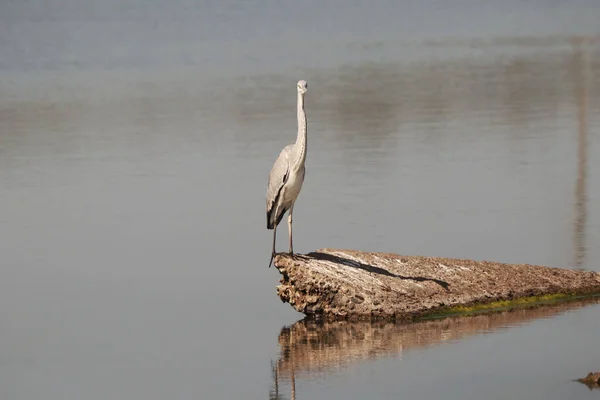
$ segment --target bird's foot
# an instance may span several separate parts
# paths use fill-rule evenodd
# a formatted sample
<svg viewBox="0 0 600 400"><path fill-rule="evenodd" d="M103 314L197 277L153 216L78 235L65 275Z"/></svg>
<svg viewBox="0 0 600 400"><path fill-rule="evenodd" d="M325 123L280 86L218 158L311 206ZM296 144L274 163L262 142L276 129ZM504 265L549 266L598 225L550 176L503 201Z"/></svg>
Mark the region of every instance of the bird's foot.
<svg viewBox="0 0 600 400"><path fill-rule="evenodd" d="M270 268L274 259L276 255L276 252L272 252L269 264L269 268Z"/></svg>

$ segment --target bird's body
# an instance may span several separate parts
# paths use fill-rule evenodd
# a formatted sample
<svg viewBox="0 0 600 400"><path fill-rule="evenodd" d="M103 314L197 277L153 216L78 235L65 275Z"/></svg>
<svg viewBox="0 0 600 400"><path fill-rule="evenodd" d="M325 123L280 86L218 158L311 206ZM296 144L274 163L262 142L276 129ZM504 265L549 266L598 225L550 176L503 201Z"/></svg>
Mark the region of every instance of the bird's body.
<svg viewBox="0 0 600 400"><path fill-rule="evenodd" d="M304 181L307 137L307 128L306 115L304 109L304 97L307 90L307 82L300 80L298 84L298 103L297 107L298 119L298 133L296 143L287 146L281 151L270 172L266 197L266 206L267 228L274 230L273 237L273 246L270 265L275 255L275 249L276 229L284 215L288 210L289 253L293 255L292 226L292 219L293 207L302 187Z"/></svg>
<svg viewBox="0 0 600 400"><path fill-rule="evenodd" d="M305 172L304 162L298 164L294 158L294 145L288 145L283 149L278 157L270 174L267 192L267 229L274 229L280 222L286 211L290 209L297 198L301 189L303 183Z"/></svg>

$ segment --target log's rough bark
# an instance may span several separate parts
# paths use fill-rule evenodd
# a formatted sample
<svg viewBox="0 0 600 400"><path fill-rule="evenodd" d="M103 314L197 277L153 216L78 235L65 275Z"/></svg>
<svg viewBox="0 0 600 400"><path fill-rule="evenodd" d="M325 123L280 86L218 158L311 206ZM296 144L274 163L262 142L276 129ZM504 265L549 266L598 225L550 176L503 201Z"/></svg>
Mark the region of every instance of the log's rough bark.
<svg viewBox="0 0 600 400"><path fill-rule="evenodd" d="M401 255L385 253L373 253L350 250L324 249L305 255L278 254L274 262L282 277L276 291L283 302L288 302L294 309L309 316L330 320L373 320L377 319L398 320L407 320L461 306L465 307L505 300L511 301L534 296L562 294L574 295L600 293L600 273L588 271L578 271L524 264L507 264L484 261Z"/></svg>

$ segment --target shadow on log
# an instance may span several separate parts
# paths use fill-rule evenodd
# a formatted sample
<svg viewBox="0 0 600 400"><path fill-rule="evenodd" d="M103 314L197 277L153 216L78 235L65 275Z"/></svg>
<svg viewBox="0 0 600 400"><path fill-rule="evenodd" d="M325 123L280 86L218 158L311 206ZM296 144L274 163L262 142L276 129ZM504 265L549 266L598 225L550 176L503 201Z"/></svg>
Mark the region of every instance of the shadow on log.
<svg viewBox="0 0 600 400"><path fill-rule="evenodd" d="M509 307L528 306L580 296L586 296L600 293L600 273L588 271L577 271L524 264L507 264L491 262L431 257L407 256L384 253L371 253L348 250L323 249L306 255L296 255L278 254L275 259L275 265L282 277L276 291L283 302L287 302L298 311L316 319L337 320L409 320L480 312Z"/></svg>

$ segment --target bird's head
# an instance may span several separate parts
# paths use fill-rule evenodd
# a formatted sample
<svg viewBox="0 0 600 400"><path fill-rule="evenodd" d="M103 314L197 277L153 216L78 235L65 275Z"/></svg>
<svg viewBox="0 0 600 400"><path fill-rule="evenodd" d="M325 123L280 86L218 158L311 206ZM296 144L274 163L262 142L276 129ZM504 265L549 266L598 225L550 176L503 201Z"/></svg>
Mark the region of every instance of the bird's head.
<svg viewBox="0 0 600 400"><path fill-rule="evenodd" d="M307 91L307 82L304 80L299 80L297 86L298 93L304 95Z"/></svg>

